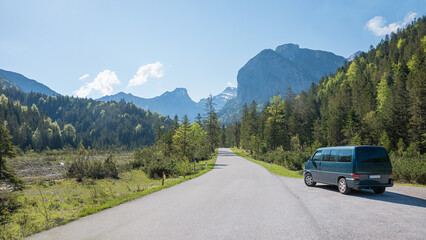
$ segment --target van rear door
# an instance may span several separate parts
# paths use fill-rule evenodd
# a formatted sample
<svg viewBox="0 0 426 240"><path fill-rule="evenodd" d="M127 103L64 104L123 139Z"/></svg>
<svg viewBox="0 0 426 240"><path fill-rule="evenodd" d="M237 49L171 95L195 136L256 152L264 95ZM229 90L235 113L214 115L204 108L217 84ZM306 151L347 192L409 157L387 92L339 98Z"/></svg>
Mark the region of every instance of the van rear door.
<svg viewBox="0 0 426 240"><path fill-rule="evenodd" d="M387 184L389 180L389 176L392 172L392 169L389 157L385 149L381 147L359 147L356 151L357 158L356 171L360 176L360 185L366 185Z"/></svg>

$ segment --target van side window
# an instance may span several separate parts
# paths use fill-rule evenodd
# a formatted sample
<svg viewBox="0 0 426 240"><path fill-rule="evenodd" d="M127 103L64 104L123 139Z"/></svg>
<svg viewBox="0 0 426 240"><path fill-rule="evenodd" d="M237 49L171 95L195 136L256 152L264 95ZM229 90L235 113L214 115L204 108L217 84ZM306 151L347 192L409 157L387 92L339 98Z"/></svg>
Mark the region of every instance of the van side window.
<svg viewBox="0 0 426 240"><path fill-rule="evenodd" d="M351 162L352 158L352 150L340 150L338 153L338 162Z"/></svg>
<svg viewBox="0 0 426 240"><path fill-rule="evenodd" d="M332 150L334 151L331 151L330 156L330 161L335 162L336 162L337 155L337 151L336 150Z"/></svg>
<svg viewBox="0 0 426 240"><path fill-rule="evenodd" d="M317 151L314 156L313 159L313 161L320 161L321 156L321 152L323 151Z"/></svg>
<svg viewBox="0 0 426 240"><path fill-rule="evenodd" d="M330 155L330 150L325 150L324 152L323 150L322 157L322 161L329 161Z"/></svg>

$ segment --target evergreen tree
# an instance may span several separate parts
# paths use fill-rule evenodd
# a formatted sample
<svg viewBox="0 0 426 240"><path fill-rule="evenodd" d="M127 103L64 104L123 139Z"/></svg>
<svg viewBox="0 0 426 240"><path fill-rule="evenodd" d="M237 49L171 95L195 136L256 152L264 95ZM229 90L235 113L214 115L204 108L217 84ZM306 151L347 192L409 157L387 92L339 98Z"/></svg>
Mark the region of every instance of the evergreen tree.
<svg viewBox="0 0 426 240"><path fill-rule="evenodd" d="M215 148L219 146L219 144L220 138L219 140L220 130L218 121L218 117L215 111L213 98L211 94L210 95L207 99L205 107L206 107L207 114L207 118L204 125L207 131L207 135L210 148L212 152L213 152Z"/></svg>
<svg viewBox="0 0 426 240"><path fill-rule="evenodd" d="M4 126L0 124L0 186L9 188L10 187L15 190L23 188L23 184L22 180L17 177L14 172L7 164L6 159L9 158L15 158L16 154L10 140L11 136L9 134L7 130Z"/></svg>
<svg viewBox="0 0 426 240"><path fill-rule="evenodd" d="M190 155L189 157L190 151L190 140L191 126L189 123L187 115L186 114L183 118L181 126L178 128L173 136L173 140L174 150L176 154L176 155L188 157L186 158L190 159Z"/></svg>

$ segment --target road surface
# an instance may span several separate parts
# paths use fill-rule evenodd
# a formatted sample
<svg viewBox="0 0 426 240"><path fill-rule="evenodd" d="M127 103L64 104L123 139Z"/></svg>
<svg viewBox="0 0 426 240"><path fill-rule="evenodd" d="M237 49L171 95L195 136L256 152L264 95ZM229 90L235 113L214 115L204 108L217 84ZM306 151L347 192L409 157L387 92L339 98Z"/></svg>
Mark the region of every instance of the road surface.
<svg viewBox="0 0 426 240"><path fill-rule="evenodd" d="M294 179L274 175L261 166L237 156L228 149L220 149L215 168L203 176L141 198L89 216L62 226L34 235L29 239L242 239L426 239L426 188L398 187L387 191L382 195L376 195L371 190L355 191L348 195L343 195L338 192L336 187L323 185L312 188L306 187L301 179Z"/></svg>

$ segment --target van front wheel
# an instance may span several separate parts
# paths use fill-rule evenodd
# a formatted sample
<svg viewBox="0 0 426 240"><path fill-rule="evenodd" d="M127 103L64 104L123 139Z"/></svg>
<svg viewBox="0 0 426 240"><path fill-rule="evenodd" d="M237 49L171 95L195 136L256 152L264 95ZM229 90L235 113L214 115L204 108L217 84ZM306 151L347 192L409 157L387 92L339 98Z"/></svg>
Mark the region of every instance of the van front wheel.
<svg viewBox="0 0 426 240"><path fill-rule="evenodd" d="M304 179L305 184L309 187L313 187L317 184L315 183L317 182L313 181L313 178L311 174L310 173L306 173Z"/></svg>
<svg viewBox="0 0 426 240"><path fill-rule="evenodd" d="M384 193L386 188L384 187L374 187L373 190L376 194L380 194Z"/></svg>
<svg viewBox="0 0 426 240"><path fill-rule="evenodd" d="M339 179L338 185L338 189L340 193L344 194L348 194L351 190L347 185L346 179L342 177L342 178Z"/></svg>

